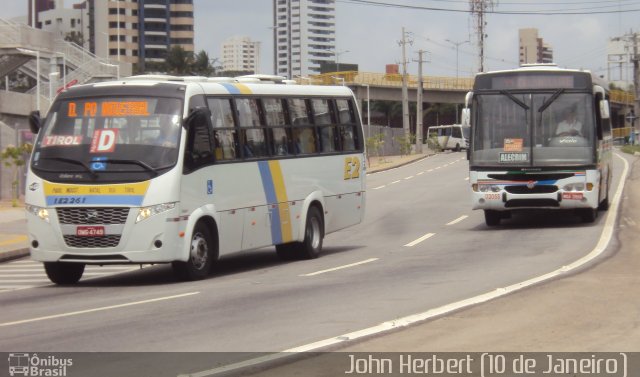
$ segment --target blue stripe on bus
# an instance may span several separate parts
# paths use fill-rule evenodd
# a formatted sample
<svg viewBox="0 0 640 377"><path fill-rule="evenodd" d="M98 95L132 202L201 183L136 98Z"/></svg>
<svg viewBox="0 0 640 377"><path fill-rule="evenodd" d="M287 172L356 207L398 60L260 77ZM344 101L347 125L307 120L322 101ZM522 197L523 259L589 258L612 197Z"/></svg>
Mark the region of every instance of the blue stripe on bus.
<svg viewBox="0 0 640 377"><path fill-rule="evenodd" d="M71 196L66 195L62 196L47 196L46 199L47 206L71 204L84 205L130 205L137 206L141 205L144 198L144 196L140 195L96 195Z"/></svg>
<svg viewBox="0 0 640 377"><path fill-rule="evenodd" d="M282 243L282 237L280 215L277 206L278 202L272 175L269 165L267 161L259 161L258 165L267 201L268 209L271 214L271 228L272 244L278 244ZM276 205L276 208L272 208L271 205Z"/></svg>
<svg viewBox="0 0 640 377"><path fill-rule="evenodd" d="M233 84L225 83L219 83L231 94L241 94L240 90L235 86Z"/></svg>

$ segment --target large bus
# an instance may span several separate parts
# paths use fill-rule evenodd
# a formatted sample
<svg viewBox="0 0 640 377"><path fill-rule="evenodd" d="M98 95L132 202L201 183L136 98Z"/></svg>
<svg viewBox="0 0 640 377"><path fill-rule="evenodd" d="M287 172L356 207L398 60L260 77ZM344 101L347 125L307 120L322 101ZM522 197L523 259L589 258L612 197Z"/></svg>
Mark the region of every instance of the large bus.
<svg viewBox="0 0 640 377"><path fill-rule="evenodd" d="M36 112L30 116L31 129L37 135L29 167L25 200L31 258L42 263L50 280L59 284L75 284L81 277L86 265L171 263L178 277L187 280L203 279L215 261L221 255L274 245L279 256L285 259L306 259L318 257L326 234L360 223L365 211L365 164L362 125L354 95L348 87L308 86L291 84L282 78L261 76L231 79L219 79L199 77L139 76L119 81L95 83L71 88L58 96L43 120Z"/></svg>
<svg viewBox="0 0 640 377"><path fill-rule="evenodd" d="M612 141L607 85L588 71L564 69L552 66L526 66L518 69L483 73L476 76L472 93L468 93L462 122L471 121L471 144L469 152L470 178L473 208L484 210L486 224L490 226L498 225L503 218L508 218L513 210L528 209L564 209L576 211L584 222L594 222L599 209L608 209L611 179Z"/></svg>
<svg viewBox="0 0 640 377"><path fill-rule="evenodd" d="M427 134L429 139L436 141L439 147L443 150L448 150L459 151L462 149L467 149L469 145L470 128L468 125L454 124L450 125L432 126L428 128Z"/></svg>

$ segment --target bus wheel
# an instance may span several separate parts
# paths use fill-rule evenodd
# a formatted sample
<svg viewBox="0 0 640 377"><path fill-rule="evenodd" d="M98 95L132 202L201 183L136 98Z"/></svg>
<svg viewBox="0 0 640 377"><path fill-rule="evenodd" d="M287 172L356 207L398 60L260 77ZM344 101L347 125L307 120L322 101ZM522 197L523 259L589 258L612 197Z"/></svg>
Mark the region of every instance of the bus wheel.
<svg viewBox="0 0 640 377"><path fill-rule="evenodd" d="M190 246L189 258L187 262L178 261L174 261L172 265L174 272L179 279L190 281L203 279L208 276L213 263L217 257L217 251L209 230L201 221L194 228Z"/></svg>
<svg viewBox="0 0 640 377"><path fill-rule="evenodd" d="M597 208L584 208L579 210L579 214L581 218L584 223L593 223L595 220L597 216Z"/></svg>
<svg viewBox="0 0 640 377"><path fill-rule="evenodd" d="M607 181L607 185L606 196L599 204L598 210L607 211L609 208L610 203L609 200L609 184L611 181L610 176L609 179Z"/></svg>
<svg viewBox="0 0 640 377"><path fill-rule="evenodd" d="M316 207L312 206L308 210L305 228L305 237L303 242L298 242L276 245L276 251L279 257L283 260L312 259L317 258L319 255L322 247L324 231L323 219L320 210Z"/></svg>
<svg viewBox="0 0 640 377"><path fill-rule="evenodd" d="M305 237L301 247L301 257L304 259L313 259L318 257L322 248L324 233L324 227L322 214L318 208L314 206L311 206L308 211L305 229Z"/></svg>
<svg viewBox="0 0 640 377"><path fill-rule="evenodd" d="M461 149L459 144L456 144L455 149L456 152L459 152Z"/></svg>
<svg viewBox="0 0 640 377"><path fill-rule="evenodd" d="M61 285L68 285L77 283L82 276L85 268L85 264L81 263L50 262L44 262L44 268L49 279L54 283Z"/></svg>
<svg viewBox="0 0 640 377"><path fill-rule="evenodd" d="M495 210L484 210L485 222L487 226L496 226L500 224L500 219L501 221L502 216L500 212Z"/></svg>

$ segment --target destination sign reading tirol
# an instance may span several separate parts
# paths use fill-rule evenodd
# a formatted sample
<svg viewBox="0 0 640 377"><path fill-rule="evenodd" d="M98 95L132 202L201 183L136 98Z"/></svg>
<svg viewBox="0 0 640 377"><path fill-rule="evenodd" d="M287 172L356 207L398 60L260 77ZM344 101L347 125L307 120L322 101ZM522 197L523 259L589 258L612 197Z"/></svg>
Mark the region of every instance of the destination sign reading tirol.
<svg viewBox="0 0 640 377"><path fill-rule="evenodd" d="M137 116L149 116L149 105L147 101L107 101L99 103L94 101L80 102L73 101L68 103L68 107L67 116L71 118L82 117L114 117Z"/></svg>

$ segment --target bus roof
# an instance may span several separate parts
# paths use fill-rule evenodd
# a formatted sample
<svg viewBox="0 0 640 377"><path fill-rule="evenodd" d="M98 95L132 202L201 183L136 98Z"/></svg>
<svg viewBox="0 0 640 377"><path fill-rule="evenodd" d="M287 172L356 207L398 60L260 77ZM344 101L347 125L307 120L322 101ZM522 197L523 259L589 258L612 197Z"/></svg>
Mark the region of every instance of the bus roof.
<svg viewBox="0 0 640 377"><path fill-rule="evenodd" d="M232 78L226 77L183 76L161 75L139 75L117 80L100 82L74 86L63 92L72 95L76 91L81 91L85 94L91 92L93 88L106 90L120 88L140 89L167 86L184 87L188 90L190 86L202 88L206 94L217 95L287 95L310 96L341 96L350 97L354 94L348 86L341 86L297 85L281 76L265 75L249 75Z"/></svg>

